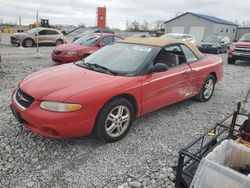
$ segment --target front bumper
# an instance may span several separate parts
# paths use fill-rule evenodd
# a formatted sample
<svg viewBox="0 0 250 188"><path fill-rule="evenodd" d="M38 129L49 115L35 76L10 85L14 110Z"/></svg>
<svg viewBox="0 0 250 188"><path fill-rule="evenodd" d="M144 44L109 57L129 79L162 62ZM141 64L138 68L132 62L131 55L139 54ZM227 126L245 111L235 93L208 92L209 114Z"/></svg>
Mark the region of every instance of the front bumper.
<svg viewBox="0 0 250 188"><path fill-rule="evenodd" d="M238 52L228 51L228 57L236 60L249 60L250 62L250 53L246 53Z"/></svg>
<svg viewBox="0 0 250 188"><path fill-rule="evenodd" d="M83 109L78 111L66 113L53 112L41 109L40 106L40 101L34 101L31 106L26 109L22 109L16 102L13 98L12 94L11 101L11 109L13 113L17 120L27 128L36 133L42 136L53 138L66 138L83 136L91 134L95 121L95 117L97 113L95 109L87 109L89 110Z"/></svg>
<svg viewBox="0 0 250 188"><path fill-rule="evenodd" d="M12 37L10 41L11 45L20 45L21 44L21 40L19 39L13 38Z"/></svg>
<svg viewBox="0 0 250 188"><path fill-rule="evenodd" d="M75 62L80 60L80 57L77 55L71 55L73 56L67 55L62 55L64 54L57 55L53 53L51 55L52 60L58 63L64 63L62 64L66 63Z"/></svg>
<svg viewBox="0 0 250 188"><path fill-rule="evenodd" d="M199 50L204 53L216 53L218 49L218 47L214 48L207 48L199 47Z"/></svg>

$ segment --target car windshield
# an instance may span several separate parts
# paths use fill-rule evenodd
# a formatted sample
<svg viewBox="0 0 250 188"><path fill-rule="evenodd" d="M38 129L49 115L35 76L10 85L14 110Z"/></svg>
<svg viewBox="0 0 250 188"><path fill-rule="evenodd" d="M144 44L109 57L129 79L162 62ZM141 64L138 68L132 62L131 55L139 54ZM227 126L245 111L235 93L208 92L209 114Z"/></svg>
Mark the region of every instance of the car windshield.
<svg viewBox="0 0 250 188"><path fill-rule="evenodd" d="M246 34L242 36L239 41L242 42L250 42L250 34Z"/></svg>
<svg viewBox="0 0 250 188"><path fill-rule="evenodd" d="M166 34L161 37L163 37L169 39L180 39L181 35L175 34Z"/></svg>
<svg viewBox="0 0 250 188"><path fill-rule="evenodd" d="M121 43L117 43L115 44L104 47L86 58L82 61L78 62L79 66L83 65L83 66L87 65L93 67L91 68L97 71L98 71L98 68L103 67L110 72L117 75L135 75L137 71L145 62L159 47L145 45L129 44Z"/></svg>
<svg viewBox="0 0 250 188"><path fill-rule="evenodd" d="M206 37L204 40L204 42L206 42L217 43L221 41L221 37L213 36L208 36L210 37Z"/></svg>
<svg viewBox="0 0 250 188"><path fill-rule="evenodd" d="M31 29L29 30L25 32L31 34L36 34L37 32L37 28L32 28L34 29ZM38 30L39 32L39 29Z"/></svg>
<svg viewBox="0 0 250 188"><path fill-rule="evenodd" d="M85 35L81 37L72 43L76 44L89 46L97 42L97 41L101 38L94 35Z"/></svg>

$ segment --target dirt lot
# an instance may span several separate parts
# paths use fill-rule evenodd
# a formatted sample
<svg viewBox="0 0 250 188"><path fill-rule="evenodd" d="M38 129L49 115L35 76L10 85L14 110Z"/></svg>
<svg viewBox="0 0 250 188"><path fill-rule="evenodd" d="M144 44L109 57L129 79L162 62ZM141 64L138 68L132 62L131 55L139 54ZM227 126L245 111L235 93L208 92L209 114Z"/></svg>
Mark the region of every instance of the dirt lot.
<svg viewBox="0 0 250 188"><path fill-rule="evenodd" d="M0 175L0 187L119 187L164 187L174 187L173 181L174 173L172 168L177 162L179 149L197 136L197 132L203 132L235 109L236 104L239 100L243 99L250 86L250 62L241 62L234 65L224 64L225 72L223 80L217 84L214 95L211 100L206 103L201 103L191 99L159 110L149 114L137 120L130 132L125 138L118 142L110 144L101 144L92 137L77 138L64 140L53 140L41 137L34 134L23 128L15 119L11 113L9 106L11 93L22 79L29 74L55 65L50 59L50 53L54 47L41 47L39 52L43 55L41 59L34 59L35 48L21 49L9 46L0 45L0 52L2 56L3 62L0 72ZM221 54L220 56L226 61L226 54Z"/></svg>

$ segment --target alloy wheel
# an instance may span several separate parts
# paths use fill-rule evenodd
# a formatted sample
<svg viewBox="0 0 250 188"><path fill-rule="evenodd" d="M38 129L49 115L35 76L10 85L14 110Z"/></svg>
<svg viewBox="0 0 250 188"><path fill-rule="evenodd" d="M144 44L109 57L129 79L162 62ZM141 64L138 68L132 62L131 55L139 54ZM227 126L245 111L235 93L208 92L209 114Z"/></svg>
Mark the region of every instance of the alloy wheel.
<svg viewBox="0 0 250 188"><path fill-rule="evenodd" d="M204 97L206 99L210 98L211 94L212 95L214 87L214 81L212 79L208 79L205 84Z"/></svg>
<svg viewBox="0 0 250 188"><path fill-rule="evenodd" d="M33 45L33 44L32 40L28 39L25 41L25 46L28 47L32 47Z"/></svg>
<svg viewBox="0 0 250 188"><path fill-rule="evenodd" d="M130 123L131 118L131 114L130 113L129 108L123 105L119 105L111 110L107 117L105 124L105 130L107 134L111 137L115 138L121 136L127 129Z"/></svg>

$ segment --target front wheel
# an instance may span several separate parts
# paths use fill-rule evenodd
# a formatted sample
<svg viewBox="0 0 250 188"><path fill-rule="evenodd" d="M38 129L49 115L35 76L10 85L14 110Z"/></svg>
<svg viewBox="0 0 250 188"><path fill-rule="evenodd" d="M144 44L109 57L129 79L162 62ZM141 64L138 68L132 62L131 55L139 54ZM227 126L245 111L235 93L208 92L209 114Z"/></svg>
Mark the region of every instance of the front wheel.
<svg viewBox="0 0 250 188"><path fill-rule="evenodd" d="M196 99L202 102L205 102L209 100L212 96L214 91L215 83L215 77L212 75L208 75L208 77L207 77L201 90L197 96L196 95Z"/></svg>
<svg viewBox="0 0 250 188"><path fill-rule="evenodd" d="M31 39L25 39L23 43L23 46L28 47L32 47L34 45L34 41Z"/></svg>
<svg viewBox="0 0 250 188"><path fill-rule="evenodd" d="M106 104L101 110L97 118L94 130L93 132L96 137L102 141L107 142L112 142L117 141L124 137L129 131L130 129L135 116L135 113L133 105L127 99L121 98L115 98Z"/></svg>
<svg viewBox="0 0 250 188"><path fill-rule="evenodd" d="M56 46L64 44L62 43L64 42L60 39L56 41L55 44Z"/></svg>

